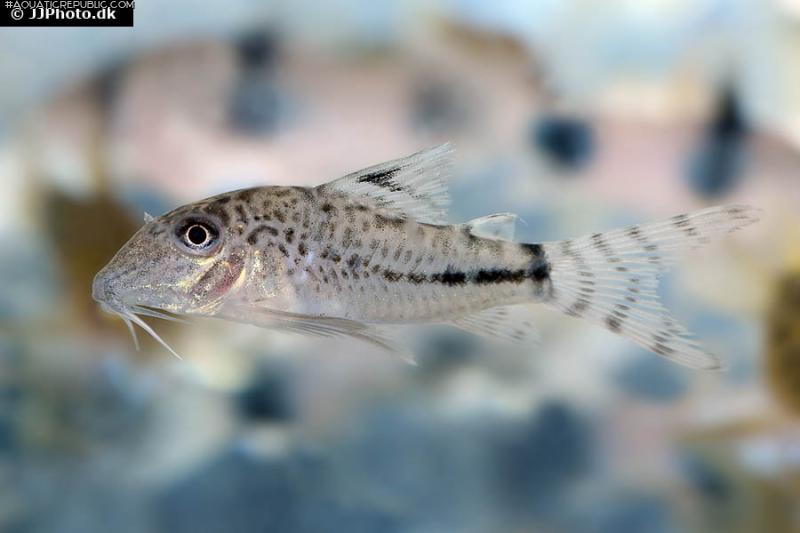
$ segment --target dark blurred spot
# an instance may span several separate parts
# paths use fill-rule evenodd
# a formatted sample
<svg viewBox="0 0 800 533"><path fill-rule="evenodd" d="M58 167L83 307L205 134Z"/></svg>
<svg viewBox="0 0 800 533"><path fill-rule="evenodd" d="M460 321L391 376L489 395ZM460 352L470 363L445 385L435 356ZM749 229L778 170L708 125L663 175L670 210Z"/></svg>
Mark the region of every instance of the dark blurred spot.
<svg viewBox="0 0 800 533"><path fill-rule="evenodd" d="M468 333L447 328L430 335L420 349L419 358L419 370L431 377L441 377L469 363L475 355L479 344L478 338Z"/></svg>
<svg viewBox="0 0 800 533"><path fill-rule="evenodd" d="M726 86L721 92L716 112L710 124L709 133L714 136L720 138L741 136L748 133L748 127L736 93L732 88Z"/></svg>
<svg viewBox="0 0 800 533"><path fill-rule="evenodd" d="M546 514L568 485L587 473L591 465L592 432L586 421L581 418L573 408L560 401L552 401L543 405L530 421L503 435L495 449L496 480L498 484L497 495L516 511L523 511L532 515Z"/></svg>
<svg viewBox="0 0 800 533"><path fill-rule="evenodd" d="M463 128L467 123L468 115L467 107L462 103L460 96L455 87L445 82L433 80L426 80L419 83L414 90L412 98L411 121L412 125L415 129L435 134L453 133Z"/></svg>
<svg viewBox="0 0 800 533"><path fill-rule="evenodd" d="M536 119L531 125L530 139L535 149L542 153L545 158L561 170L570 171L579 170L588 164L593 156L594 148L594 134L592 128L583 120L573 117L553 115L546 115Z"/></svg>
<svg viewBox="0 0 800 533"><path fill-rule="evenodd" d="M692 187L700 196L710 199L721 197L729 192L736 184L743 171L749 134L749 129L737 95L732 88L727 87L721 91L717 107L707 127L699 147L690 162L689 173L689 180Z"/></svg>
<svg viewBox="0 0 800 533"><path fill-rule="evenodd" d="M261 29L242 34L235 42L235 48L238 61L241 67L245 69L269 69L275 67L279 61L280 53L280 41L277 34L273 31L266 29Z"/></svg>
<svg viewBox="0 0 800 533"><path fill-rule="evenodd" d="M713 501L713 503L720 504L731 498L733 494L734 488L723 472L699 455L694 453L688 452L681 457L681 464L682 470L687 479L696 490L703 496Z"/></svg>
<svg viewBox="0 0 800 533"><path fill-rule="evenodd" d="M235 131L249 135L266 135L272 133L279 127L282 116L282 98L276 82L277 74L276 70L280 59L280 49L278 36L273 32L266 29L243 34L235 43L235 47L239 68L238 78L229 98L228 113L230 124Z"/></svg>
<svg viewBox="0 0 800 533"><path fill-rule="evenodd" d="M12 419L7 410L6 409L4 414L0 414L0 459L5 454L12 452L16 450L17 438L16 428Z"/></svg>
<svg viewBox="0 0 800 533"><path fill-rule="evenodd" d="M687 388L686 377L684 371L671 362L642 351L642 355L629 362L616 376L616 382L618 386L630 394L639 397L657 401L667 401L672 400L684 394Z"/></svg>
<svg viewBox="0 0 800 533"><path fill-rule="evenodd" d="M270 372L260 371L236 396L236 402L240 415L248 420L263 422L287 422L295 417L295 409L291 399L290 384L285 371L275 370Z"/></svg>
<svg viewBox="0 0 800 533"><path fill-rule="evenodd" d="M94 88L95 100L104 114L108 115L112 111L124 79L128 66L127 61L116 60L109 63L102 68L94 78Z"/></svg>

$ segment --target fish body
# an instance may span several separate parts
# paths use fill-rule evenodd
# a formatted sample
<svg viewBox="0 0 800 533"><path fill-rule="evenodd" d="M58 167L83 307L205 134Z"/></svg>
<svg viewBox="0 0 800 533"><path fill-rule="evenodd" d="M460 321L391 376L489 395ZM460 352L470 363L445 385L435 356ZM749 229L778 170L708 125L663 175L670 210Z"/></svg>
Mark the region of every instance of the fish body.
<svg viewBox="0 0 800 533"><path fill-rule="evenodd" d="M444 321L452 317L499 305L529 301L547 285L546 263L540 246L479 237L473 234L468 226L430 224L403 217L339 192L323 188L265 187L240 191L216 197L199 210L208 214L215 213L235 228L230 236L231 246L243 251L243 277L236 299L262 303L265 307L306 315L338 317L367 322L390 323Z"/></svg>
<svg viewBox="0 0 800 533"><path fill-rule="evenodd" d="M543 303L570 315L587 318L666 357L691 366L715 367L719 361L703 351L661 306L655 291L658 275L676 252L706 242L711 236L741 227L755 220L754 210L743 206L725 206L650 224L553 243L513 242L514 214L491 215L462 224L446 224L448 149L447 145L368 168L316 187L269 186L229 192L190 204L147 222L94 279L94 297L111 311L144 327L137 313L165 318L171 314L209 316L313 335L346 335L366 340L395 352L405 350L379 326L389 324L444 322L481 334L519 341L529 338L534 329L521 304Z"/></svg>

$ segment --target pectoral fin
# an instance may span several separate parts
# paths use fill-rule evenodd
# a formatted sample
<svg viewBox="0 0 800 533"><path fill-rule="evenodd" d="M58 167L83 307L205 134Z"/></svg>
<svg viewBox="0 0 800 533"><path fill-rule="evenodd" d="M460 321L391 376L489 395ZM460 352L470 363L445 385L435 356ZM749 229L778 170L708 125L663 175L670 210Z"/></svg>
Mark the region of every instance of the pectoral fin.
<svg viewBox="0 0 800 533"><path fill-rule="evenodd" d="M539 337L534 325L534 320L526 306L502 306L488 309L451 320L450 324L473 334L490 339L516 344L533 343L538 342Z"/></svg>
<svg viewBox="0 0 800 533"><path fill-rule="evenodd" d="M263 308L256 305L243 305L239 304L234 306L226 305L216 316L255 325L262 328L318 337L350 337L369 343L395 355L411 364L416 364L411 350L393 337L388 329L352 320L335 317L326 317L291 313Z"/></svg>

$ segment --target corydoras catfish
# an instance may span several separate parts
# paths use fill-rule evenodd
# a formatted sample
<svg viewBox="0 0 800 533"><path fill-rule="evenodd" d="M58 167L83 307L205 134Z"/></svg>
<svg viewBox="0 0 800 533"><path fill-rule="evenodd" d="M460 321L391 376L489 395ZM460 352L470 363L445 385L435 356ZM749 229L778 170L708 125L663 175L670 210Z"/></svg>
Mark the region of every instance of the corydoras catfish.
<svg viewBox="0 0 800 533"><path fill-rule="evenodd" d="M450 151L446 145L364 169L316 187L270 186L233 191L186 205L147 222L95 277L92 296L107 310L121 316L132 330L136 323L169 349L140 316L202 315L311 335L356 337L395 352L408 353L387 331L387 324L448 323L475 333L521 342L532 336L533 327L525 312L527 304L543 304L571 316L582 318L625 337L666 358L695 368L718 368L720 360L703 350L663 307L657 294L658 276L679 253L758 220L756 209L738 205L715 207L661 221L556 242L514 243L515 214L495 214L453 226L446 223L448 200L446 180Z"/></svg>

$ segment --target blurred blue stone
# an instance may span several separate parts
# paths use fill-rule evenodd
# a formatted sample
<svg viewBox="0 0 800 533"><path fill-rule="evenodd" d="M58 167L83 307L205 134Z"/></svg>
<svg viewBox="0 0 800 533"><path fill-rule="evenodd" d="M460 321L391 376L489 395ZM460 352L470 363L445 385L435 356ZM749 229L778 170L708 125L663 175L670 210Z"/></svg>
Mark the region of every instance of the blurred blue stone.
<svg viewBox="0 0 800 533"><path fill-rule="evenodd" d="M27 516L20 516L18 517L12 517L10 520L6 519L0 520L0 525L2 528L3 533L31 533L41 531L41 529L37 529L34 525L34 520Z"/></svg>
<svg viewBox="0 0 800 533"><path fill-rule="evenodd" d="M561 401L553 400L541 406L537 413L527 423L512 427L500 434L494 449L494 471L497 488L496 495L516 513L525 513L533 516L550 514L570 484L589 473L592 461L593 431L587 422L571 406Z"/></svg>
<svg viewBox="0 0 800 533"><path fill-rule="evenodd" d="M239 65L239 74L238 79L229 97L228 111L229 123L235 131L249 135L267 135L275 132L279 126L282 116L282 101L281 94L275 82L275 70L280 60L280 51L279 40L276 34L266 29L247 32L239 38L234 45Z"/></svg>
<svg viewBox="0 0 800 533"><path fill-rule="evenodd" d="M128 69L128 61L120 57L117 57L108 62L98 70L94 80L94 92L95 100L104 112L106 119L110 119L116 99Z"/></svg>
<svg viewBox="0 0 800 533"><path fill-rule="evenodd" d="M428 377L438 377L447 374L470 363L476 355L480 340L470 333L457 330L453 328L447 328L427 336L424 343L421 343L418 352L419 371Z"/></svg>
<svg viewBox="0 0 800 533"><path fill-rule="evenodd" d="M250 135L264 135L272 133L278 129L281 119L281 100L279 91L272 80L260 74L241 74L230 96L228 116L231 126L235 131Z"/></svg>
<svg viewBox="0 0 800 533"><path fill-rule="evenodd" d="M173 485L155 503L155 516L161 530L173 533L195 533L201 531L207 533L241 533L257 531L292 531L295 502L292 493L287 465L277 460L262 461L232 450L228 450Z"/></svg>
<svg viewBox="0 0 800 533"><path fill-rule="evenodd" d="M580 517L576 520L572 519L573 525L567 530L578 533L676 533L680 530L675 528L671 510L663 500L651 495L629 492L615 493L594 499L588 509L583 509Z"/></svg>
<svg viewBox="0 0 800 533"><path fill-rule="evenodd" d="M290 531L296 531L300 533L326 533L332 531L341 531L351 533L399 533L408 530L396 515L368 505L364 505L365 502L346 504L329 499L320 501L305 502L302 512L298 513L295 527ZM302 498L302 494L298 494L298 498Z"/></svg>
<svg viewBox="0 0 800 533"><path fill-rule="evenodd" d="M261 422L289 422L295 417L295 407L292 402L289 378L285 371L277 369L266 369L256 372L255 376L241 390L236 393L235 400L240 415L247 420Z"/></svg>
<svg viewBox="0 0 800 533"><path fill-rule="evenodd" d="M40 241L29 235L22 238L7 238L0 242L0 246L15 253L0 255L0 278L3 282L0 292L0 321L28 320L50 313L56 305L55 301L59 292L55 263L48 250L43 247Z"/></svg>
<svg viewBox="0 0 800 533"><path fill-rule="evenodd" d="M690 484L705 498L716 504L721 504L735 496L735 489L731 480L726 477L725 473L721 471L707 459L698 454L688 451L682 454L680 458L681 469Z"/></svg>
<svg viewBox="0 0 800 533"><path fill-rule="evenodd" d="M694 191L704 198L713 199L721 197L730 192L737 183L744 169L746 144L742 139L734 138L711 138L703 141L700 148L691 159L689 171L689 181Z"/></svg>
<svg viewBox="0 0 800 533"><path fill-rule="evenodd" d="M245 69L259 69L263 68L270 69L276 67L280 57L280 41L277 34L273 31L267 28L263 28L243 33L237 38L234 45L238 61L241 67Z"/></svg>
<svg viewBox="0 0 800 533"><path fill-rule="evenodd" d="M281 532L324 533L331 531L344 531L356 533L391 533L405 531L391 505L380 506L369 499L353 499L342 493L344 485L335 482L335 475L325 459L308 461L308 456L297 457L293 452L269 458L261 458L231 448L170 487L154 502L156 521L163 531L174 533L190 532L219 533Z"/></svg>
<svg viewBox="0 0 800 533"><path fill-rule="evenodd" d="M726 88L721 93L718 106L709 124L699 147L689 162L688 177L690 185L697 194L706 199L716 199L730 192L738 182L744 170L748 149L749 128L738 98L732 89Z"/></svg>
<svg viewBox="0 0 800 533"><path fill-rule="evenodd" d="M679 397L687 391L687 371L676 364L642 349L638 349L636 357L629 362L616 374L615 379L617 386L629 394L641 398L657 401L669 401Z"/></svg>
<svg viewBox="0 0 800 533"><path fill-rule="evenodd" d="M17 436L16 425L13 419L14 413L5 412L0 414L0 459L6 454L15 452L17 448Z"/></svg>
<svg viewBox="0 0 800 533"><path fill-rule="evenodd" d="M90 442L121 445L140 435L142 427L149 419L153 406L149 401L146 391L140 390L141 385L137 381L134 369L128 367L123 370L110 368L108 362L92 367L86 369L88 377L81 395L64 398L62 412L65 418L63 422Z"/></svg>
<svg viewBox="0 0 800 533"><path fill-rule="evenodd" d="M340 470L347 473L346 480L355 492L370 501L386 505L388 510L396 510L404 526L400 531L463 531L471 527L478 518L490 519L481 515L482 506L486 505L485 464L474 451L482 445L478 434L444 424L440 418L428 412L424 401L411 403L407 401L402 404L381 404L362 417L357 430L345 438L336 451L341 461ZM487 437L483 436L483 444L487 444Z"/></svg>
<svg viewBox="0 0 800 533"><path fill-rule="evenodd" d="M590 162L594 151L594 134L592 128L584 121L573 117L553 115L539 117L532 123L530 135L532 144L552 163L562 170L574 171L582 168Z"/></svg>

